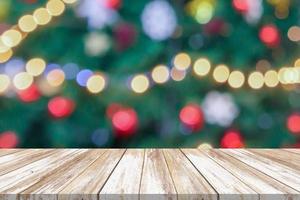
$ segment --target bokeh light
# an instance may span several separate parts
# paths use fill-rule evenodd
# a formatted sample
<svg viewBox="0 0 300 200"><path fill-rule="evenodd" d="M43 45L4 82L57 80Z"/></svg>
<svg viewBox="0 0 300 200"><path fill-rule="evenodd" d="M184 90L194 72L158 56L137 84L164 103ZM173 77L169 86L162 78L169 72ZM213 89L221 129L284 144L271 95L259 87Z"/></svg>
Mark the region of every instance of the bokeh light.
<svg viewBox="0 0 300 200"><path fill-rule="evenodd" d="M0 133L0 148L16 148L19 142L19 139L15 132L11 131L8 131Z"/></svg>
<svg viewBox="0 0 300 200"><path fill-rule="evenodd" d="M162 84L168 81L169 79L170 73L168 67L167 67L163 65L159 65L157 66L153 69L151 74L152 78L155 83Z"/></svg>
<svg viewBox="0 0 300 200"><path fill-rule="evenodd" d="M21 90L17 92L19 99L24 102L28 103L37 101L40 97L41 96L40 92L38 88L35 84L32 84L30 87L24 90Z"/></svg>
<svg viewBox="0 0 300 200"><path fill-rule="evenodd" d="M131 85L130 83L132 90L136 93L144 93L149 87L150 83L148 78L146 77L148 76L142 75L137 75L133 77L131 81Z"/></svg>
<svg viewBox="0 0 300 200"><path fill-rule="evenodd" d="M174 67L179 70L184 70L188 69L191 64L191 59L189 55L185 53L180 53L176 55L174 59Z"/></svg>
<svg viewBox="0 0 300 200"><path fill-rule="evenodd" d="M92 71L87 69L84 69L82 70L77 74L76 79L77 82L80 86L85 87L89 78L93 75L93 72Z"/></svg>
<svg viewBox="0 0 300 200"><path fill-rule="evenodd" d="M289 131L294 134L300 134L300 114L298 113L294 113L290 115L287 120L287 124L286 124Z"/></svg>
<svg viewBox="0 0 300 200"><path fill-rule="evenodd" d="M48 103L48 110L50 114L52 117L57 119L64 118L70 116L73 112L75 108L75 104L72 99L67 98L65 97L59 96L51 99Z"/></svg>
<svg viewBox="0 0 300 200"><path fill-rule="evenodd" d="M172 80L177 81L181 81L185 78L186 74L186 71L184 70L178 70L178 69L174 67L171 69L171 73L170 73Z"/></svg>
<svg viewBox="0 0 300 200"><path fill-rule="evenodd" d="M196 60L193 66L193 70L196 75L199 76L205 76L210 72L211 66L211 65L208 59L202 58L200 58Z"/></svg>
<svg viewBox="0 0 300 200"><path fill-rule="evenodd" d="M116 131L117 136L123 137L127 137L132 135L136 130L138 125L138 118L136 112L132 109L122 109L116 112L115 112L112 118L112 123L115 133Z"/></svg>
<svg viewBox="0 0 300 200"><path fill-rule="evenodd" d="M34 80L32 75L31 75L26 72L23 72L19 73L14 77L13 82L14 86L19 90L23 90L28 88L29 87L30 87L33 82L33 80Z"/></svg>
<svg viewBox="0 0 300 200"><path fill-rule="evenodd" d="M27 73L28 73L33 76L38 76L43 73L46 67L46 63L43 59L39 58L34 58L30 60L26 63L26 69Z"/></svg>
<svg viewBox="0 0 300 200"><path fill-rule="evenodd" d="M293 26L289 28L288 33L288 37L291 41L295 42L299 42L300 40L300 27L298 26Z"/></svg>
<svg viewBox="0 0 300 200"><path fill-rule="evenodd" d="M263 87L264 83L264 77L262 73L260 72L253 72L249 75L248 79L248 83L251 88L255 89L259 89Z"/></svg>
<svg viewBox="0 0 300 200"><path fill-rule="evenodd" d="M18 45L21 41L22 39L22 35L19 31L12 29L10 30L8 30L3 33L1 38L4 44L9 47L14 47Z"/></svg>
<svg viewBox="0 0 300 200"><path fill-rule="evenodd" d="M47 78L46 76L48 82L51 86L56 87L62 85L65 79L65 75L63 71L64 70L59 69L55 69L51 71L47 74Z"/></svg>
<svg viewBox="0 0 300 200"><path fill-rule="evenodd" d="M12 56L13 55L13 51L10 49L5 52L0 53L0 63L4 63L8 61Z"/></svg>
<svg viewBox="0 0 300 200"><path fill-rule="evenodd" d="M213 74L213 78L214 78L216 82L221 83L223 83L227 81L229 77L230 73L229 68L227 66L223 65L219 65L214 69Z"/></svg>
<svg viewBox="0 0 300 200"><path fill-rule="evenodd" d="M65 8L65 4L60 0L49 0L46 6L46 8L48 11L50 15L54 16L58 16L62 14L64 12Z"/></svg>
<svg viewBox="0 0 300 200"><path fill-rule="evenodd" d="M187 128L192 131L197 131L201 129L203 127L204 123L204 117L201 108L196 104L189 104L182 108L179 115L180 120L184 125Z"/></svg>
<svg viewBox="0 0 300 200"><path fill-rule="evenodd" d="M276 87L279 83L278 75L276 71L272 70L268 71L267 71L264 76L264 82L267 87Z"/></svg>
<svg viewBox="0 0 300 200"><path fill-rule="evenodd" d="M37 24L32 15L26 15L22 17L19 20L18 24L20 29L24 32L31 32L35 30L37 28Z"/></svg>
<svg viewBox="0 0 300 200"><path fill-rule="evenodd" d="M228 84L233 88L238 88L242 87L245 81L245 77L243 73L239 71L234 71L230 73L228 80Z"/></svg>
<svg viewBox="0 0 300 200"><path fill-rule="evenodd" d="M0 94L3 93L9 88L10 84L10 80L9 76L8 76L4 74L0 74Z"/></svg>
<svg viewBox="0 0 300 200"><path fill-rule="evenodd" d="M51 16L48 11L48 10L44 8L40 8L36 10L35 10L33 14L34 19L37 24L40 25L44 25L50 22L51 18Z"/></svg>
<svg viewBox="0 0 300 200"><path fill-rule="evenodd" d="M233 130L228 130L223 136L221 140L220 146L223 148L243 148L245 146L243 140L242 136L241 136L240 132Z"/></svg>
<svg viewBox="0 0 300 200"><path fill-rule="evenodd" d="M106 85L106 81L104 76L101 74L97 74L93 75L89 78L87 82L87 86L86 86L89 92L94 93L94 94L103 91Z"/></svg>

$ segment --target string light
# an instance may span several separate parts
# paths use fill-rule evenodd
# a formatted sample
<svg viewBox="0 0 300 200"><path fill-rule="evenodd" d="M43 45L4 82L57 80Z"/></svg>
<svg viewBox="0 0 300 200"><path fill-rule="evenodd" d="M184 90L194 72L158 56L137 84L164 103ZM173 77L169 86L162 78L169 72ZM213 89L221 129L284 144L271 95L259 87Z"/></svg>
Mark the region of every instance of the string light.
<svg viewBox="0 0 300 200"><path fill-rule="evenodd" d="M238 88L242 87L245 81L245 77L243 73L239 71L234 71L230 73L228 80L228 84L233 88Z"/></svg>
<svg viewBox="0 0 300 200"><path fill-rule="evenodd" d="M230 71L228 67L224 65L220 65L216 67L213 72L213 78L217 81L215 82L221 83L225 83L229 77L230 73Z"/></svg>
<svg viewBox="0 0 300 200"><path fill-rule="evenodd" d="M208 59L202 58L200 58L196 60L193 66L193 70L196 75L201 76L206 76L209 72L211 68L211 65Z"/></svg>
<svg viewBox="0 0 300 200"><path fill-rule="evenodd" d="M43 8L38 8L40 9L35 10L33 14L34 19L37 24L40 25L45 25L49 23L51 19L52 18L47 9Z"/></svg>
<svg viewBox="0 0 300 200"><path fill-rule="evenodd" d="M25 15L19 19L18 24L20 29L24 32L30 32L34 31L37 27L37 24L34 19L32 15Z"/></svg>
<svg viewBox="0 0 300 200"><path fill-rule="evenodd" d="M88 79L86 87L87 87L88 91L95 94L96 93L98 93L104 90L106 83L104 76L101 74L95 74L97 75L93 75Z"/></svg>
<svg viewBox="0 0 300 200"><path fill-rule="evenodd" d="M162 65L160 65L156 66L152 71L152 75L151 73L152 78L155 83L162 84L168 81L170 74L169 70L166 66Z"/></svg>
<svg viewBox="0 0 300 200"><path fill-rule="evenodd" d="M62 14L64 12L65 8L65 4L60 0L49 0L46 6L47 9L50 15L54 16L58 16Z"/></svg>
<svg viewBox="0 0 300 200"><path fill-rule="evenodd" d="M39 58L34 58L30 60L29 60L26 65L26 70L30 75L34 76L38 76L43 73L46 67L46 63L43 59Z"/></svg>
<svg viewBox="0 0 300 200"><path fill-rule="evenodd" d="M131 86L132 90L136 93L143 93L148 89L150 84L148 79L147 76L143 75L136 75L131 81Z"/></svg>
<svg viewBox="0 0 300 200"><path fill-rule="evenodd" d="M22 39L22 35L19 31L11 29L6 31L2 34L1 38L3 42L3 44L10 48L16 46L20 43Z"/></svg>
<svg viewBox="0 0 300 200"><path fill-rule="evenodd" d="M264 82L267 87L275 87L279 84L278 73L276 71L272 70L268 71L267 71L264 76Z"/></svg>
<svg viewBox="0 0 300 200"><path fill-rule="evenodd" d="M13 55L13 51L10 49L5 52L1 53L0 54L0 63L4 63L9 60L12 56Z"/></svg>
<svg viewBox="0 0 300 200"><path fill-rule="evenodd" d="M185 53L180 53L176 55L174 59L174 67L179 70L184 70L188 69L191 64L191 59L189 55Z"/></svg>
<svg viewBox="0 0 300 200"><path fill-rule="evenodd" d="M10 79L7 75L3 74L0 74L0 94L5 92L8 88L10 84Z"/></svg>
<svg viewBox="0 0 300 200"><path fill-rule="evenodd" d="M15 88L19 89L20 90L24 90L30 87L33 82L33 77L29 74L26 72L20 72L22 73L19 73L14 77L13 81Z"/></svg>
<svg viewBox="0 0 300 200"><path fill-rule="evenodd" d="M248 79L248 83L251 88L255 89L259 89L263 87L264 83L264 77L262 73L260 72L253 72L249 75Z"/></svg>

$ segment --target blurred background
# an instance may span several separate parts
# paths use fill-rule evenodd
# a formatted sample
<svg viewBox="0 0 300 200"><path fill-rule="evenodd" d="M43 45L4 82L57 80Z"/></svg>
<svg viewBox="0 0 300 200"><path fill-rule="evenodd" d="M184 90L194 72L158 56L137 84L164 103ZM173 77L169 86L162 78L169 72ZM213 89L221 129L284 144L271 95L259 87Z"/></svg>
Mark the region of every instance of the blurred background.
<svg viewBox="0 0 300 200"><path fill-rule="evenodd" d="M300 147L300 12L300 1L293 0L135 0L0 0L0 148L27 147L216 147L230 148L253 147Z"/></svg>

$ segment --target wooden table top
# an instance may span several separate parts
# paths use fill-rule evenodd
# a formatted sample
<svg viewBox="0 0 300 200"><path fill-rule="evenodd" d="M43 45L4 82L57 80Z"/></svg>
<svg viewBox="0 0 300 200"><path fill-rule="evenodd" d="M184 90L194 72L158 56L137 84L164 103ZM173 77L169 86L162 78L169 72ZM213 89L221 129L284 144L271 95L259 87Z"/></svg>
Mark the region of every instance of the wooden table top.
<svg viewBox="0 0 300 200"><path fill-rule="evenodd" d="M300 150L290 149L273 150L269 149L169 149L25 149L9 149L0 151L0 199L30 199L39 200L74 199L78 200L85 199L192 199L276 199L300 199Z"/></svg>

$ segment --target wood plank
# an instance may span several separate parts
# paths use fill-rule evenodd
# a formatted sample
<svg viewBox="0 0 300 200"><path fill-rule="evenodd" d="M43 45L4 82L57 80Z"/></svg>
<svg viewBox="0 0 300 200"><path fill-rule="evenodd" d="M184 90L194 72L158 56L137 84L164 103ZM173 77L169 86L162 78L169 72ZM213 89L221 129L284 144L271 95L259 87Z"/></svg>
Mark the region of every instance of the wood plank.
<svg viewBox="0 0 300 200"><path fill-rule="evenodd" d="M208 181L212 185L219 195L219 199L243 199L241 200L250 199L259 199L259 195L252 189L230 173L221 166L211 159L208 156L205 152L195 149L181 149L184 153L194 165L198 170Z"/></svg>
<svg viewBox="0 0 300 200"><path fill-rule="evenodd" d="M43 177L46 174L53 170L54 171L62 165L70 160L75 158L72 156L78 156L87 151L83 149L81 150L74 149L70 150L58 150L53 154L47 157L29 164L14 171L8 173L0 177L0 198L7 199L7 198L12 199L16 199L19 197L16 195L23 191L32 185L40 181Z"/></svg>
<svg viewBox="0 0 300 200"><path fill-rule="evenodd" d="M100 193L100 200L111 200L116 199L129 200L133 199L134 200L139 200L139 195L140 185L144 160L145 149L128 149L124 155L104 186Z"/></svg>
<svg viewBox="0 0 300 200"><path fill-rule="evenodd" d="M289 200L297 199L299 195L294 195L298 193L298 192L261 172L232 157L218 150L201 150L207 152L207 155L215 161L225 169L241 180L241 181L247 185L260 195L260 200L286 199L291 199Z"/></svg>
<svg viewBox="0 0 300 200"><path fill-rule="evenodd" d="M282 149L282 150L294 153L299 154L300 154L300 149L293 149L285 148L287 149Z"/></svg>
<svg viewBox="0 0 300 200"><path fill-rule="evenodd" d="M201 199L204 200L210 199L211 200L216 200L218 197L217 193L201 174L198 171L186 157L179 149L164 149L163 152L165 156L169 169L172 178L177 192L178 199L183 200Z"/></svg>
<svg viewBox="0 0 300 200"><path fill-rule="evenodd" d="M55 170L51 170L46 174L36 183L24 191L20 193L20 199L22 200L39 199L43 199L48 200L57 199L57 194L73 180L100 157L106 150L101 150L93 149L87 151L83 153L66 163L65 163Z"/></svg>
<svg viewBox="0 0 300 200"><path fill-rule="evenodd" d="M27 150L19 151L12 154L9 154L2 157L0 157L0 176L9 172L15 170L33 162L41 159L54 153L56 151L52 149L43 149L45 150L37 149L29 149Z"/></svg>
<svg viewBox="0 0 300 200"><path fill-rule="evenodd" d="M299 192L300 190L300 173L296 171L291 168L263 157L261 156L245 150L239 149L240 150L234 149L221 149L223 150L219 150L237 159L258 170L293 188Z"/></svg>
<svg viewBox="0 0 300 200"><path fill-rule="evenodd" d="M3 156L10 154L11 154L21 151L21 149L1 149L0 153L0 157Z"/></svg>
<svg viewBox="0 0 300 200"><path fill-rule="evenodd" d="M112 172L121 158L124 153L125 149L115 149L106 151L94 162L87 168L78 176L67 185L59 193L58 198L59 200L74 199L79 199L84 200L82 199L97 200L98 198L98 194Z"/></svg>
<svg viewBox="0 0 300 200"><path fill-rule="evenodd" d="M163 153L161 149L146 149L145 154L144 162L143 171L140 190L140 199L143 200L152 200L150 199L165 200L163 199L173 200L177 199L177 193L175 188L165 159Z"/></svg>
<svg viewBox="0 0 300 200"><path fill-rule="evenodd" d="M249 149L249 151L254 153L256 154L272 160L274 161L290 167L296 169L300 171L300 154L296 154L291 152L279 150L280 149L264 149L263 151L258 149Z"/></svg>

